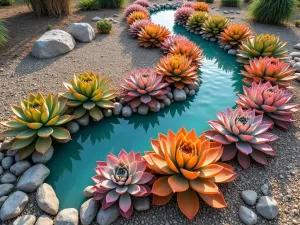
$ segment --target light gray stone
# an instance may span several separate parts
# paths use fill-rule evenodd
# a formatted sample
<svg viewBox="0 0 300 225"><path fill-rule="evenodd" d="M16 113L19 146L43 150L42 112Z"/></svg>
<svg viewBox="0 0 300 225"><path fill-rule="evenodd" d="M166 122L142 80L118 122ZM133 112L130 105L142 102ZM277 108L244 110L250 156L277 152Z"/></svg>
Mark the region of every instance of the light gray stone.
<svg viewBox="0 0 300 225"><path fill-rule="evenodd" d="M173 93L171 91L167 93L168 98L172 100L173 98Z"/></svg>
<svg viewBox="0 0 300 225"><path fill-rule="evenodd" d="M179 89L175 88L173 91L174 99L176 101L182 101L186 100L186 93L183 89Z"/></svg>
<svg viewBox="0 0 300 225"><path fill-rule="evenodd" d="M48 162L52 157L54 152L54 148L51 146L48 151L44 154L42 154L36 151L32 154L32 161L36 164L44 164Z"/></svg>
<svg viewBox="0 0 300 225"><path fill-rule="evenodd" d="M240 206L239 211L239 216L242 221L247 225L253 225L257 223L257 216L252 210L247 208L248 207L242 206Z"/></svg>
<svg viewBox="0 0 300 225"><path fill-rule="evenodd" d="M18 218L14 221L12 225L34 225L36 221L36 217L33 215L25 215L23 216L22 216Z"/></svg>
<svg viewBox="0 0 300 225"><path fill-rule="evenodd" d="M0 197L10 194L14 188L14 185L12 184L0 184Z"/></svg>
<svg viewBox="0 0 300 225"><path fill-rule="evenodd" d="M142 115L146 115L149 111L149 106L144 104L141 104L138 108L138 113Z"/></svg>
<svg viewBox="0 0 300 225"><path fill-rule="evenodd" d="M300 57L295 57L294 60L296 62L300 62Z"/></svg>
<svg viewBox="0 0 300 225"><path fill-rule="evenodd" d="M3 196L1 197L0 198L0 209L4 203L8 198L8 196Z"/></svg>
<svg viewBox="0 0 300 225"><path fill-rule="evenodd" d="M224 50L228 51L229 50L233 47L232 46L228 44L224 46Z"/></svg>
<svg viewBox="0 0 300 225"><path fill-rule="evenodd" d="M45 165L41 164L38 164L28 169L20 178L17 184L17 189L27 192L32 192L36 191L39 186L43 183L45 179L49 176L50 172L50 171Z"/></svg>
<svg viewBox="0 0 300 225"><path fill-rule="evenodd" d="M104 210L100 209L97 215L97 223L100 225L109 225L115 221L119 216L120 215L119 208L117 204L113 204L112 206Z"/></svg>
<svg viewBox="0 0 300 225"><path fill-rule="evenodd" d="M16 176L9 172L8 172L4 174L1 179L1 183L4 184L14 184L16 182L17 178Z"/></svg>
<svg viewBox="0 0 300 225"><path fill-rule="evenodd" d="M94 186L89 186L85 188L83 192L83 196L87 198L90 198L94 197L95 190L94 192L93 187Z"/></svg>
<svg viewBox="0 0 300 225"><path fill-rule="evenodd" d="M234 49L230 49L228 52L229 55L231 55L235 56L237 53L238 52Z"/></svg>
<svg viewBox="0 0 300 225"><path fill-rule="evenodd" d="M189 84L187 86L189 90L195 90L195 92L198 92L200 87L199 88L199 84L197 82L193 82L195 83Z"/></svg>
<svg viewBox="0 0 300 225"><path fill-rule="evenodd" d="M78 132L79 128L80 128L79 124L75 121L71 121L67 123L66 127L72 135L73 134L77 132Z"/></svg>
<svg viewBox="0 0 300 225"><path fill-rule="evenodd" d="M88 23L74 23L70 25L69 25L67 29L68 33L69 33L77 40L81 42L91 42L95 37L95 33L93 27Z"/></svg>
<svg viewBox="0 0 300 225"><path fill-rule="evenodd" d="M132 110L129 106L125 106L122 110L122 115L125 117L130 117L132 114Z"/></svg>
<svg viewBox="0 0 300 225"><path fill-rule="evenodd" d="M243 193L241 194L242 198L245 202L246 203L251 206L253 206L255 203L257 199L257 193L255 191L251 190L246 190L241 192Z"/></svg>
<svg viewBox="0 0 300 225"><path fill-rule="evenodd" d="M40 185L36 193L36 200L38 205L43 211L52 215L56 215L58 213L59 205L59 201L57 197L55 192L51 186L45 183L41 185Z"/></svg>
<svg viewBox="0 0 300 225"><path fill-rule="evenodd" d="M43 215L39 217L35 225L53 225L53 221L50 217L46 215Z"/></svg>
<svg viewBox="0 0 300 225"><path fill-rule="evenodd" d="M8 198L4 203L1 208L0 213L0 217L2 221L4 221L12 219L16 217L21 214L27 204L29 200L28 196L24 192L18 191L17 191L8 197Z"/></svg>
<svg viewBox="0 0 300 225"><path fill-rule="evenodd" d="M67 208L69 209L65 209L59 212L55 219L54 224L57 225L78 225L79 223L78 215L78 211L76 209L72 208Z"/></svg>
<svg viewBox="0 0 300 225"><path fill-rule="evenodd" d="M209 39L211 42L216 42L217 39L213 37Z"/></svg>
<svg viewBox="0 0 300 225"><path fill-rule="evenodd" d="M71 51L75 47L76 43L73 37L68 33L62 30L58 30L56 29L47 32L40 37L34 44L32 50L32 55L38 58L49 58L57 56Z"/></svg>
<svg viewBox="0 0 300 225"><path fill-rule="evenodd" d="M195 90L190 90L188 94L190 96L194 96L196 94Z"/></svg>
<svg viewBox="0 0 300 225"><path fill-rule="evenodd" d="M13 165L14 161L12 157L5 157L1 162L2 166L4 170L7 170Z"/></svg>
<svg viewBox="0 0 300 225"><path fill-rule="evenodd" d="M167 106L169 106L171 104L171 100L169 98L165 98L164 100L163 98L163 103Z"/></svg>
<svg viewBox="0 0 300 225"><path fill-rule="evenodd" d="M95 201L91 199L89 199L81 205L80 212L80 220L82 224L83 225L90 225L96 216L98 212L100 207L100 203L99 201Z"/></svg>
<svg viewBox="0 0 300 225"><path fill-rule="evenodd" d="M267 196L268 194L268 188L269 190L268 184L263 184L260 189L261 189L261 190L263 194L263 195Z"/></svg>
<svg viewBox="0 0 300 225"><path fill-rule="evenodd" d="M0 167L0 177L4 172L4 171L1 165Z"/></svg>
<svg viewBox="0 0 300 225"><path fill-rule="evenodd" d="M224 14L228 14L230 12L226 11L223 11Z"/></svg>
<svg viewBox="0 0 300 225"><path fill-rule="evenodd" d="M189 89L186 85L183 90L184 90L187 95L189 91Z"/></svg>
<svg viewBox="0 0 300 225"><path fill-rule="evenodd" d="M295 57L300 57L300 52L293 52L289 54L291 55L290 56L294 58Z"/></svg>
<svg viewBox="0 0 300 225"><path fill-rule="evenodd" d="M114 105L113 111L114 115L120 115L122 111L123 107L123 105L121 103L117 102L115 102Z"/></svg>
<svg viewBox="0 0 300 225"><path fill-rule="evenodd" d="M90 118L89 113L85 113L85 115L75 121L80 125L83 126L87 126L89 124L90 120Z"/></svg>
<svg viewBox="0 0 300 225"><path fill-rule="evenodd" d="M161 104L159 102L156 107L150 107L150 110L153 112L159 112L161 108Z"/></svg>
<svg viewBox="0 0 300 225"><path fill-rule="evenodd" d="M112 116L112 110L110 109L103 109L103 113L105 117L109 117Z"/></svg>
<svg viewBox="0 0 300 225"><path fill-rule="evenodd" d="M17 176L21 175L22 174L28 169L31 167L31 163L29 161L25 160L23 161L19 161L15 163L15 164L10 167L10 172Z"/></svg>
<svg viewBox="0 0 300 225"><path fill-rule="evenodd" d="M275 199L272 198L268 196L264 196L260 198L258 204L256 205L256 209L258 213L262 216L267 219L273 219L277 216L279 212L279 208L278 204Z"/></svg>
<svg viewBox="0 0 300 225"><path fill-rule="evenodd" d="M99 21L104 20L100 17L96 16L97 17L93 17L92 20L93 21L97 22L95 21Z"/></svg>
<svg viewBox="0 0 300 225"><path fill-rule="evenodd" d="M299 43L295 45L294 48L300 50L300 43Z"/></svg>
<svg viewBox="0 0 300 225"><path fill-rule="evenodd" d="M134 197L132 198L134 207L137 211L144 211L150 209L150 202L149 197Z"/></svg>
<svg viewBox="0 0 300 225"><path fill-rule="evenodd" d="M296 62L293 66L293 67L296 71L297 72L299 73L300 71L300 62Z"/></svg>

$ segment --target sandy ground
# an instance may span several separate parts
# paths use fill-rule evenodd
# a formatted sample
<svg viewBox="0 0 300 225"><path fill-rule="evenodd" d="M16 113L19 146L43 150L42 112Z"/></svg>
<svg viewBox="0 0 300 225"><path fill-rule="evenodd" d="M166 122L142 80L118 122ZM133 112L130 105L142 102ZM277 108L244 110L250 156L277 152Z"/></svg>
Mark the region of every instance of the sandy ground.
<svg viewBox="0 0 300 225"><path fill-rule="evenodd" d="M75 72L90 71L99 72L112 80L112 85L117 88L120 80L134 68L151 67L156 64L161 56L160 51L139 48L137 41L129 38L126 25L122 18L123 10L111 10L88 12L77 12L73 15L66 18L44 18L38 19L28 12L26 6L20 5L9 10L0 8L0 17L7 19L11 37L13 37L13 42L8 44L6 48L0 51L0 94L0 116L2 121L10 116L9 104L18 102L30 92L42 91L44 93L64 91L62 81L69 81ZM300 224L300 159L299 155L300 147L300 117L299 112L296 116L297 121L288 132L273 131L281 138L273 144L278 156L270 160L270 166L264 168L256 165L245 171L238 169L239 177L236 181L228 185L221 185L221 189L230 208L220 210L209 208L202 202L199 212L194 220L190 223L180 212L174 201L163 207L153 207L148 211L135 213L131 222L123 219L118 219L114 224L156 224L168 225L172 224L223 225L237 225L242 224L238 216L238 209L240 205L245 205L240 197L241 191L248 189L255 190L261 196L260 186L266 182L269 186L269 195L274 197L280 205L280 213L276 220L268 221L259 216L259 224L278 224L283 225ZM65 28L70 22L84 21L96 26L91 20L94 16L107 17L112 17L115 13L119 14L118 21L110 35L98 35L94 41L88 44L82 44L78 43L73 51L65 55L50 59L40 60L31 57L28 53L34 40L45 32L48 24L54 25L54 28ZM291 25L281 26L270 26L251 22L248 18L246 8L242 6L240 15L234 15L233 23L243 23L249 25L255 33L273 33L280 36L282 40L288 42L287 49L292 52L295 44L300 42L300 29ZM294 102L300 103L300 84L295 82L293 91L295 95ZM218 13L216 9L220 8L217 4L212 4L216 7L211 13ZM235 9L237 8L221 8L221 11ZM300 15L294 15L294 19L299 19ZM156 0L151 2L162 2L162 0Z"/></svg>

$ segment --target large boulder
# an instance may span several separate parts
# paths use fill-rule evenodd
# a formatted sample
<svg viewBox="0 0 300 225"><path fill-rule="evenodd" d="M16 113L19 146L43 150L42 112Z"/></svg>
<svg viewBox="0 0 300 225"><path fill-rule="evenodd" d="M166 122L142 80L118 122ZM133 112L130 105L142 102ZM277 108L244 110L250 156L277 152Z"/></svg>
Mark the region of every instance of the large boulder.
<svg viewBox="0 0 300 225"><path fill-rule="evenodd" d="M86 23L74 23L70 25L69 25L67 29L68 32L77 40L81 42L91 42L95 37L95 33L93 28L90 24Z"/></svg>
<svg viewBox="0 0 300 225"><path fill-rule="evenodd" d="M33 192L37 190L37 189L44 181L49 175L50 174L50 170L44 165L42 164L38 164L28 169L20 178L17 184L17 189L21 190L25 192Z"/></svg>
<svg viewBox="0 0 300 225"><path fill-rule="evenodd" d="M72 208L67 208L69 209L65 209L59 212L55 219L54 225L78 225L79 223L78 215L78 211L76 209Z"/></svg>
<svg viewBox="0 0 300 225"><path fill-rule="evenodd" d="M32 49L32 55L38 58L49 58L53 57L69 52L74 48L76 43L73 37L68 33L62 30L51 30L42 35L34 44L33 48Z"/></svg>
<svg viewBox="0 0 300 225"><path fill-rule="evenodd" d="M38 205L43 211L48 213L52 215L56 215L58 213L59 205L59 201L57 197L55 192L51 186L45 183L41 185L40 185L36 193L36 200Z"/></svg>
<svg viewBox="0 0 300 225"><path fill-rule="evenodd" d="M16 217L21 214L27 204L29 200L29 197L25 193L20 191L16 191L11 195L9 197L4 203L1 208L0 213L0 219L3 221L9 220Z"/></svg>

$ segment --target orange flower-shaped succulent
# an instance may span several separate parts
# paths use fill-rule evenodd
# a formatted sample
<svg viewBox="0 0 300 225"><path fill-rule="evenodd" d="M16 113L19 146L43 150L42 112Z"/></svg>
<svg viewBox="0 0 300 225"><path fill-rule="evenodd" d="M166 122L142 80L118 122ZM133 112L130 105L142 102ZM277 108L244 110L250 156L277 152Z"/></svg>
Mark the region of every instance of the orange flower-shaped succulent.
<svg viewBox="0 0 300 225"><path fill-rule="evenodd" d="M156 71L158 75L163 75L168 83L173 83L175 87L179 89L183 89L186 84L190 84L194 82L198 77L197 68L198 67L192 64L192 59L180 54L168 54L168 55L162 58L156 68Z"/></svg>
<svg viewBox="0 0 300 225"><path fill-rule="evenodd" d="M237 48L241 43L242 42L248 39L252 35L252 31L249 28L249 27L243 24L231 24L221 33L219 37L221 41L221 45L224 46L228 44L234 46L232 47Z"/></svg>
<svg viewBox="0 0 300 225"><path fill-rule="evenodd" d="M200 11L209 12L209 5L207 3L203 2L197 2L193 4L192 7L193 7L195 11Z"/></svg>
<svg viewBox="0 0 300 225"><path fill-rule="evenodd" d="M194 43L190 41L184 41L180 42L179 42L172 46L171 46L170 50L170 54L179 54L184 55L189 58L192 59L192 64L197 66L198 68L201 64L202 54L203 51Z"/></svg>
<svg viewBox="0 0 300 225"><path fill-rule="evenodd" d="M167 38L169 37L170 33L170 31L166 28L163 26L162 26L155 24L148 24L150 25L146 25L143 29L142 27L141 30L138 35L138 40L140 44L140 46L147 47L160 47L161 43Z"/></svg>
<svg viewBox="0 0 300 225"><path fill-rule="evenodd" d="M135 11L133 12L129 15L127 19L127 23L130 25L135 21L145 19L149 19L149 15L144 12L140 11Z"/></svg>
<svg viewBox="0 0 300 225"><path fill-rule="evenodd" d="M153 204L158 205L163 205L170 201L175 192L177 195L177 200L180 210L191 220L197 213L199 209L199 202L198 195L209 205L215 208L221 208L228 207L216 183L225 183L233 181L237 176L232 166L222 163L217 162L220 158L223 152L223 148L221 144L207 140L204 134L198 138L194 130L187 132L183 126L176 134L169 130L168 135L159 134L159 140L152 139L151 142L154 152L146 152L144 158L153 172L162 176L154 182L152 190L153 196Z"/></svg>

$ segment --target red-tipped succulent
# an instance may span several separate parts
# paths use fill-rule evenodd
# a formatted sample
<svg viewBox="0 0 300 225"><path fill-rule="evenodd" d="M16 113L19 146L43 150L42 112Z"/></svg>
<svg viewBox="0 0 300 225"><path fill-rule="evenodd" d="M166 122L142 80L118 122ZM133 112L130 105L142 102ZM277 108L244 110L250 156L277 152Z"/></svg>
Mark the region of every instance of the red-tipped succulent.
<svg viewBox="0 0 300 225"><path fill-rule="evenodd" d="M143 20L138 20L134 22L130 25L129 32L130 32L130 36L134 38L138 38L138 35L142 28L144 28L146 25L153 24L150 20L146 19L141 19Z"/></svg>
<svg viewBox="0 0 300 225"><path fill-rule="evenodd" d="M194 13L195 10L193 8L189 7L182 7L178 9L177 9L174 16L175 18L175 22L182 25L185 25L190 16Z"/></svg>
<svg viewBox="0 0 300 225"><path fill-rule="evenodd" d="M118 202L120 214L129 220L133 212L133 201L132 197L145 197L151 193L148 183L155 177L151 173L145 172L147 165L146 161L144 161L139 153L135 153L132 151L129 153L122 149L118 156L112 154L108 154L106 162L97 162L97 166L95 170L97 174L92 178L96 184L93 188L95 193L93 200L102 200L102 209L106 209Z"/></svg>
<svg viewBox="0 0 300 225"><path fill-rule="evenodd" d="M149 14L149 11L144 7L138 4L132 4L128 6L125 10L124 17L127 18L129 17L131 13L136 12L144 12L145 14Z"/></svg>
<svg viewBox="0 0 300 225"><path fill-rule="evenodd" d="M240 106L233 111L231 109L227 108L226 112L221 112L217 114L218 120L209 121L208 124L214 129L205 132L207 138L224 145L224 149L222 157L222 161L228 161L232 159L237 155L238 163L246 170L250 165L250 157L257 162L264 165L268 165L267 159L265 155L274 156L276 152L267 144L277 139L278 137L272 133L266 132L273 124L263 121L263 115L255 115L255 110L243 110Z"/></svg>
<svg viewBox="0 0 300 225"><path fill-rule="evenodd" d="M289 102L293 96L288 90L281 89L277 86L272 86L270 82L265 83L252 83L252 86L250 87L243 86L244 94L238 94L239 100L236 101L237 104L246 109L252 109L258 114L264 114L264 120L272 123L285 130L287 130L290 123L296 121L293 116L293 113L298 111L300 109L297 109L298 105L293 103L289 103Z"/></svg>
<svg viewBox="0 0 300 225"><path fill-rule="evenodd" d="M175 45L180 42L189 42L189 39L187 37L180 35L176 35L178 34L170 36L161 44L161 46L160 47L163 53L168 54L170 50L170 48L174 45Z"/></svg>
<svg viewBox="0 0 300 225"><path fill-rule="evenodd" d="M144 7L149 7L150 5L149 1L147 0L137 0L133 3L136 4L138 4Z"/></svg>

